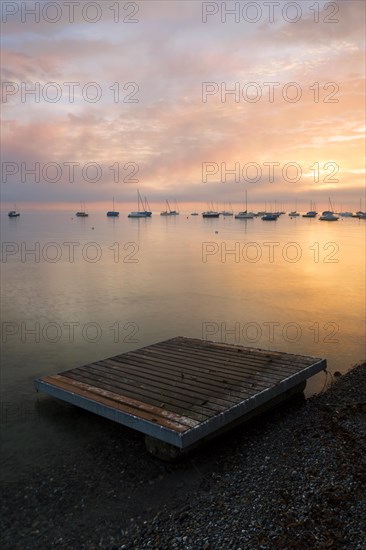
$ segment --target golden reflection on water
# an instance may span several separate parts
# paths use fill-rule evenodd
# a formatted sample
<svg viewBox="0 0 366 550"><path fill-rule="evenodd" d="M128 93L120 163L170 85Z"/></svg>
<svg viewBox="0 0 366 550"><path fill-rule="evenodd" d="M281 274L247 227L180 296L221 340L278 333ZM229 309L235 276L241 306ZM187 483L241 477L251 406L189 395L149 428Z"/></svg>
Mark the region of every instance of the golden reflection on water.
<svg viewBox="0 0 366 550"><path fill-rule="evenodd" d="M355 219L345 219L331 224L317 220L280 218L277 222L227 219L210 220L182 215L171 219L155 216L147 220L132 220L122 216L112 221L101 214L92 214L88 220L72 219L64 213L43 214L27 213L17 220L2 219L6 242L27 243L29 250L40 242L41 254L38 262L32 261L32 254L22 260L20 253L11 255L3 265L3 294L2 319L19 329L17 334L7 336L4 348L6 364L4 382L10 392L21 389L26 395L33 392L32 379L41 374L51 373L179 335L210 339L327 358L330 371L345 371L364 356L364 280L365 274L364 251L365 221ZM26 331L35 327L39 323L40 341ZM58 250L62 252L59 261L50 261ZM74 258L70 261L70 243L74 243ZM316 383L311 391L318 391L323 379Z"/></svg>

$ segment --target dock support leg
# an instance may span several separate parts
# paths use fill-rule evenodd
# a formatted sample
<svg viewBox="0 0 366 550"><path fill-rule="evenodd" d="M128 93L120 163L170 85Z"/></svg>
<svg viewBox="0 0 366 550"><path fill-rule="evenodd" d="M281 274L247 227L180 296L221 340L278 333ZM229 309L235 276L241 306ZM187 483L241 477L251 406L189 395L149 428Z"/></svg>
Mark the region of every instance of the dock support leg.
<svg viewBox="0 0 366 550"><path fill-rule="evenodd" d="M170 444L147 435L145 435L145 444L147 449L149 453L163 461L172 462L177 460L185 454L183 450L177 447Z"/></svg>

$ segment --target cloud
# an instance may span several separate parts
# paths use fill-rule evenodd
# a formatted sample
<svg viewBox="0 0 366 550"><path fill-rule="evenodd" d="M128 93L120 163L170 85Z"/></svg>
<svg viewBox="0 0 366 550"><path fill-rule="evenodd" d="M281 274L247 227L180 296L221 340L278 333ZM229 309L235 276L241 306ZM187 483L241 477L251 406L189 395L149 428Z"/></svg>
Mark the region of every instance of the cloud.
<svg viewBox="0 0 366 550"><path fill-rule="evenodd" d="M30 201L73 200L79 193L99 201L117 187L112 166L119 165L123 178L119 190L129 198L135 194L137 183L126 181L130 164L138 164L138 185L146 189L152 199L160 199L169 194L185 200L206 200L231 196L233 201L242 199L244 185L250 186L253 199L270 195L281 197L319 193L328 185L337 193L358 193L362 183L364 104L364 6L362 2L339 2L338 23L324 23L324 17L331 17L331 6L320 1L319 23L314 23L314 2L302 2L303 15L297 23L287 23L283 18L272 23L263 20L256 24L230 20L224 25L219 16L203 24L200 2L142 2L137 24L114 24L112 10L104 11L102 20L94 24L83 21L79 15L72 24L65 16L52 26L44 20L37 24L10 20L4 27L3 79L19 85L19 90L3 98L3 159L8 162L31 163L98 163L104 169L98 185L81 179L70 185L64 173L58 185L35 183L27 196ZM223 183L221 171L206 182L201 181L203 162L242 167L249 163L259 164L264 175L256 182L227 177ZM329 162L338 163L340 176L338 182L315 182L307 175L315 162L324 167ZM304 175L300 181L292 183L283 178L282 168L288 163L299 163ZM30 96L22 97L20 85L31 86L39 82L39 102ZM280 168L273 181L268 181L266 163L279 162ZM202 101L202 89L205 82L213 83L216 92ZM51 101L56 88L48 87L54 81L62 94L58 101ZM16 183L16 174L10 187L9 180L4 189L10 198ZM77 82L71 102L67 82ZM90 100L95 92L100 93L98 101ZM257 88L260 94L257 101L252 100Z"/></svg>

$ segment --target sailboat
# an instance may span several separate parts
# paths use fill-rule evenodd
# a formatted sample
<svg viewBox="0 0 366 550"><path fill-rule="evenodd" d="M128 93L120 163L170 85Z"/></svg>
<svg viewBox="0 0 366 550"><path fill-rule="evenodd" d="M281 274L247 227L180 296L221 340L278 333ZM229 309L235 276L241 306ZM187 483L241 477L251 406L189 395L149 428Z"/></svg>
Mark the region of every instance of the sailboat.
<svg viewBox="0 0 366 550"><path fill-rule="evenodd" d="M160 215L163 216L167 216L171 215L171 211L170 206L168 200L166 200L166 210L161 212Z"/></svg>
<svg viewBox="0 0 366 550"><path fill-rule="evenodd" d="M353 213L348 211L343 211L342 207L340 212L338 212L339 216L344 217L353 217Z"/></svg>
<svg viewBox="0 0 366 550"><path fill-rule="evenodd" d="M205 218L219 218L220 214L218 211L214 210L213 204L211 201L211 210L209 210L202 212L202 217Z"/></svg>
<svg viewBox="0 0 366 550"><path fill-rule="evenodd" d="M16 206L15 204L14 206L14 210L12 210L8 212L8 216L11 218L19 217L20 215L21 214L17 211Z"/></svg>
<svg viewBox="0 0 366 550"><path fill-rule="evenodd" d="M248 214L247 207L247 190L245 190L245 202L246 207L245 211L241 212L239 212L236 216L235 214L235 219L253 219L254 217L254 213L250 212Z"/></svg>
<svg viewBox="0 0 366 550"><path fill-rule="evenodd" d="M85 203L81 202L81 210L77 212L76 211L76 216L79 217L88 217L89 214L86 212L85 207Z"/></svg>
<svg viewBox="0 0 366 550"><path fill-rule="evenodd" d="M336 213L338 214L342 217L353 217L353 213L348 211L343 210L343 205L341 201L341 204L340 211Z"/></svg>
<svg viewBox="0 0 366 550"><path fill-rule="evenodd" d="M146 197L145 198L145 202L143 201L139 192L138 190L137 192L138 200L137 205L138 203L138 210L136 211L131 212L128 216L130 218L146 218L151 216L151 214L152 214L150 210L147 210L147 207L149 207Z"/></svg>
<svg viewBox="0 0 366 550"><path fill-rule="evenodd" d="M356 213L352 215L352 217L362 219L366 219L366 213L362 211L362 201L360 197L360 209Z"/></svg>
<svg viewBox="0 0 366 550"><path fill-rule="evenodd" d="M322 212L322 214L319 218L319 220L324 221L336 221L340 218L334 214L332 204L329 196L329 205L331 209L331 210L326 211Z"/></svg>
<svg viewBox="0 0 366 550"><path fill-rule="evenodd" d="M289 215L291 217L297 217L301 215L297 212L297 202L296 200L295 209L296 210L289 212L288 216Z"/></svg>
<svg viewBox="0 0 366 550"><path fill-rule="evenodd" d="M159 215L166 216L172 216L179 215L179 211L175 210L171 210L170 205L167 199L166 201L166 210L161 212L161 214Z"/></svg>
<svg viewBox="0 0 366 550"><path fill-rule="evenodd" d="M318 213L315 210L315 203L314 205L312 201L310 203L310 209L307 213L302 215L302 217L307 218L314 218L316 217Z"/></svg>
<svg viewBox="0 0 366 550"><path fill-rule="evenodd" d="M219 212L210 210L211 211L206 211L202 213L202 217L205 218L217 218L221 215L220 214Z"/></svg>
<svg viewBox="0 0 366 550"><path fill-rule="evenodd" d="M105 214L109 217L117 217L119 216L119 212L117 211L115 211L114 200L114 196L113 199L113 210L111 211L109 211Z"/></svg>
<svg viewBox="0 0 366 550"><path fill-rule="evenodd" d="M220 212L220 214L226 217L229 216L233 216L233 212L231 203L229 203L230 210L225 209L226 203L224 203L224 210Z"/></svg>
<svg viewBox="0 0 366 550"><path fill-rule="evenodd" d="M260 218L264 221L276 221L278 219L279 215L278 213L266 213Z"/></svg>

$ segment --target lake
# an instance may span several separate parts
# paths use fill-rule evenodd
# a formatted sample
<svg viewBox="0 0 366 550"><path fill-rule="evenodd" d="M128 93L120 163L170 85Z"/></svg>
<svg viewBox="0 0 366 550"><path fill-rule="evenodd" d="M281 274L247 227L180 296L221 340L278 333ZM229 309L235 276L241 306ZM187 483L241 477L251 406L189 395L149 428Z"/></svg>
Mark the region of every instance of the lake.
<svg viewBox="0 0 366 550"><path fill-rule="evenodd" d="M365 220L345 218L333 223L312 219L281 217L275 222L265 222L258 218L251 220L237 220L233 218L205 219L187 214L165 217L155 214L149 219L127 219L127 213L121 213L119 218L106 218L105 213L93 212L86 219L63 212L23 212L19 218L9 219L5 212L1 216L2 242L2 427L4 447L7 457L3 470L4 479L16 480L36 462L40 466L51 445L56 455L61 444L72 447L82 442L76 413L68 412L73 408L35 394L33 380L42 375L51 374L179 335L328 358L328 372L344 372L364 358L365 251ZM321 391L327 381L323 372L308 382L306 396Z"/></svg>

